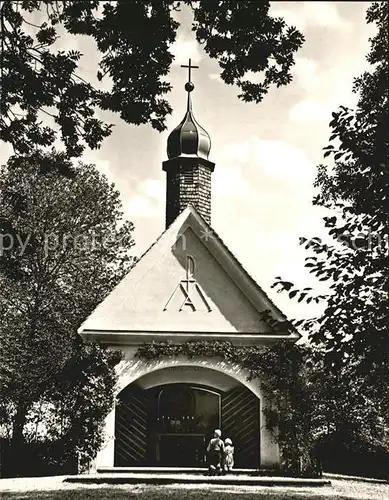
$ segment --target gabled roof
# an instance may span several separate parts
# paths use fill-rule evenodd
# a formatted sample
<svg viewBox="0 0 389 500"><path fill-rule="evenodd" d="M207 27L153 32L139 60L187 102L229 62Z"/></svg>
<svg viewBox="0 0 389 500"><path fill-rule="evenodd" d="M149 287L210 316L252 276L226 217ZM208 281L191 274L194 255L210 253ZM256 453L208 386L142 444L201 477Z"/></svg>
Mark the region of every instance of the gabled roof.
<svg viewBox="0 0 389 500"><path fill-rule="evenodd" d="M130 317L130 322L134 323L134 328L121 328L120 323L118 328L108 328L107 315L114 317L117 305L120 301L122 309L131 305L131 300L128 296L127 290L135 290L133 297L137 295L136 289L153 271L158 260L172 249L183 235L189 230L193 232L201 242L209 253L217 262L232 282L241 292L257 312L258 315L268 310L275 321L281 323L287 321L286 317L261 288L258 284L245 270L241 264L225 244L220 237L190 204L176 219L170 227L164 231L142 256L127 275L90 315L81 326L78 331L84 338L92 338L105 341L110 335L119 334L120 338L131 333L138 336L157 338L165 338L169 334L179 334L187 338L207 335L202 326L201 330L185 331L179 328L168 331L164 327L160 330L138 327L136 314ZM262 336L297 340L302 336L292 327L286 332L280 332L277 327L270 328L266 335L261 332L255 332L251 329L246 332L239 330L239 337L246 333L248 337ZM223 331L217 332L211 328L208 333L213 338L221 335L225 338L233 336L232 331ZM144 308L144 316L153 316L153 312L149 310ZM162 286L165 277L161 276L158 282ZM158 325L158 317L154 322Z"/></svg>

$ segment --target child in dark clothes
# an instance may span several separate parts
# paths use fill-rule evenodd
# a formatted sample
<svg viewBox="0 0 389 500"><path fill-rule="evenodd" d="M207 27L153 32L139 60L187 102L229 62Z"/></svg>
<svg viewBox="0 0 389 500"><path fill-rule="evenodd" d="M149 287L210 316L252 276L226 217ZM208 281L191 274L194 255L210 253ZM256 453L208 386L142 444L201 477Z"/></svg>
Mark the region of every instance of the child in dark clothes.
<svg viewBox="0 0 389 500"><path fill-rule="evenodd" d="M209 475L221 474L222 470L222 461L224 453L224 443L221 438L221 432L218 428L214 432L214 437L210 441L207 447L208 462L209 470Z"/></svg>

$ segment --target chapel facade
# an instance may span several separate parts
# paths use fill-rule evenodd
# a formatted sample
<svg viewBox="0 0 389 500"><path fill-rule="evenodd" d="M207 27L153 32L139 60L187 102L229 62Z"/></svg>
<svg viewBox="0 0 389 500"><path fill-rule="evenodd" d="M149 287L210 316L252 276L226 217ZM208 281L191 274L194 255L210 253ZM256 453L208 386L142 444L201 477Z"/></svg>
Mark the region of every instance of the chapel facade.
<svg viewBox="0 0 389 500"><path fill-rule="evenodd" d="M272 432L266 428L264 410L272 404L263 397L260 380L248 380L248 374L242 367L214 358L174 357L147 362L134 356L140 345L153 341L169 341L177 345L193 340L227 340L238 346L251 345L267 345L286 340L294 342L300 338L296 331L279 331L263 319L263 311L269 311L275 320L282 322L287 319L245 270L211 227L211 183L215 164L209 160L211 145L210 136L195 119L190 95L194 89L189 70L189 80L185 86L187 94L187 108L183 120L169 135L167 143L167 160L161 165L166 174L166 229L144 254L135 266L84 322L78 332L84 339L97 341L123 353L123 359L117 367L118 378L116 402L105 422L105 442L98 454L94 465L97 470L108 470L115 467L201 467L205 465L205 447L215 428L221 428L224 438L230 437L235 445L235 468L270 469L279 468L280 457L278 445Z"/></svg>

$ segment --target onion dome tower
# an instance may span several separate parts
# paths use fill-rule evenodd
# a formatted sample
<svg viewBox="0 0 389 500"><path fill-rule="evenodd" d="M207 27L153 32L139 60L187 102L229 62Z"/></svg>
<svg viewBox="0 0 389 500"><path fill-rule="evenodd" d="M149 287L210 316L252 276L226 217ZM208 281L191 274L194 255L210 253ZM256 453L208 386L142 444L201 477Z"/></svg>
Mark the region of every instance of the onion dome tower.
<svg viewBox="0 0 389 500"><path fill-rule="evenodd" d="M191 99L191 93L194 89L194 85L191 81L191 69L198 67L191 65L191 59L188 65L181 66L189 69L189 76L184 88L187 92L187 108L185 116L179 125L170 133L167 143L167 155L169 159L163 163L163 170L167 172L166 229L190 203L207 222L211 224L211 177L215 164L208 160L211 147L211 142L209 134L199 124L194 118Z"/></svg>

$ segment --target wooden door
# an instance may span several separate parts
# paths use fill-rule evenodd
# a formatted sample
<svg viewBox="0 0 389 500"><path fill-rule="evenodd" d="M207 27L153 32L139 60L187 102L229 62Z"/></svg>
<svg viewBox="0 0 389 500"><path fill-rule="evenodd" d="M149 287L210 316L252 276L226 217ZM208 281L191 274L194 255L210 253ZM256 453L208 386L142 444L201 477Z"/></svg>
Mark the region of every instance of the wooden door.
<svg viewBox="0 0 389 500"><path fill-rule="evenodd" d="M148 454L148 399L146 393L135 385L131 385L120 393L116 407L115 424L115 451L114 466L136 466L145 465Z"/></svg>
<svg viewBox="0 0 389 500"><path fill-rule="evenodd" d="M259 399L250 391L246 388L241 386L233 389L225 393L222 397L222 425L221 427L223 440L228 437L232 440L235 449L235 468L259 468L260 448Z"/></svg>

